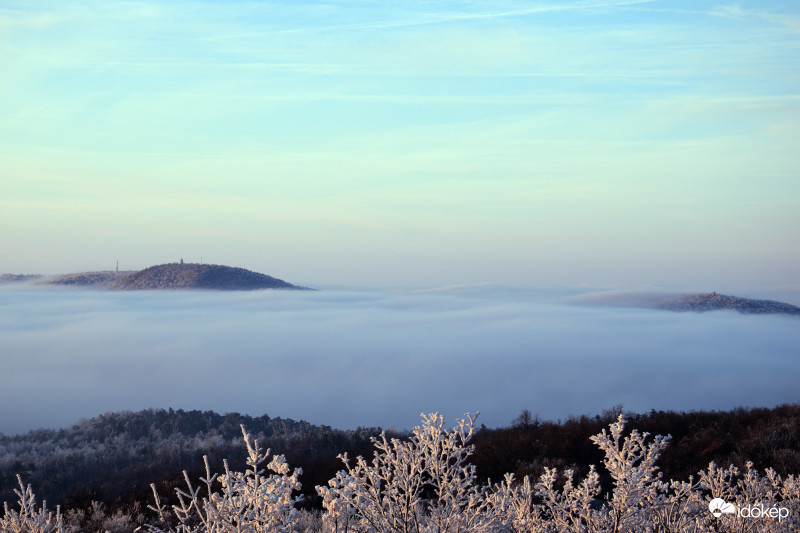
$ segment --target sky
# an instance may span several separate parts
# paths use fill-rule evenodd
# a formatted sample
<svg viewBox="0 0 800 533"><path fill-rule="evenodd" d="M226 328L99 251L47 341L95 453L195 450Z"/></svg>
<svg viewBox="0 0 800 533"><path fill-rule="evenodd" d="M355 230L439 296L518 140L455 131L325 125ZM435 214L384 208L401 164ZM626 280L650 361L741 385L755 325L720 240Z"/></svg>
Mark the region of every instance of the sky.
<svg viewBox="0 0 800 533"><path fill-rule="evenodd" d="M411 287L488 283L522 286L654 287L686 290L753 291L798 288L800 205L800 7L795 1L668 1L602 0L421 2L340 1L328 2L7 1L0 9L0 272L53 274L101 269L136 269L180 259L239 266L310 286Z"/></svg>
<svg viewBox="0 0 800 533"><path fill-rule="evenodd" d="M442 412L450 423L467 412L481 412L477 422L493 427L508 425L524 408L548 421L598 413L617 405L636 413L665 409L682 411L769 407L798 401L800 334L797 315L744 315L731 311L689 313L575 304L574 298L497 290L386 291L98 291L24 285L0 285L0 433L10 435L42 427L59 428L111 411L168 408L278 416L341 428L364 426L408 428L418 425L420 412Z"/></svg>

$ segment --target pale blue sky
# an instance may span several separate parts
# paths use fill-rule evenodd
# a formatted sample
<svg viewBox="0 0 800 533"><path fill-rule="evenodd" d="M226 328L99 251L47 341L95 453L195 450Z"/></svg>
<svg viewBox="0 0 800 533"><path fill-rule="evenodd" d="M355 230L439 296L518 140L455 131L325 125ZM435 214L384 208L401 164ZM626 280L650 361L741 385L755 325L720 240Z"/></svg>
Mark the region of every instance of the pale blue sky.
<svg viewBox="0 0 800 533"><path fill-rule="evenodd" d="M6 1L0 9L0 272L53 273L110 268L139 268L180 258L241 266L311 285L425 286L484 282L518 285L663 286L684 289L762 289L800 285L800 5L795 2L604 1L497 2L116 2Z"/></svg>

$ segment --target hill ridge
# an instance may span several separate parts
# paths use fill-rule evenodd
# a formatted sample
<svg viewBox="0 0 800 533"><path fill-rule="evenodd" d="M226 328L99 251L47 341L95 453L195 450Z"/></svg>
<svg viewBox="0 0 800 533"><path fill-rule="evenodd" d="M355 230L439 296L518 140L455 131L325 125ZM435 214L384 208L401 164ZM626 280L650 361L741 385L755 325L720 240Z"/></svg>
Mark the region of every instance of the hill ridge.
<svg viewBox="0 0 800 533"><path fill-rule="evenodd" d="M239 267L211 264L187 263L182 262L176 263L167 263L153 266L137 271L107 271L87 272L64 275L40 282L44 284L66 285L118 290L155 290L178 289L234 290L282 289L293 290L312 290L305 287L298 286L268 275Z"/></svg>
<svg viewBox="0 0 800 533"><path fill-rule="evenodd" d="M744 314L783 314L800 315L800 307L795 306L787 303L769 300L752 299L720 294L715 291L710 293L690 294L684 294L665 300L659 307L663 309L681 312L687 311L700 312L719 310L734 310Z"/></svg>

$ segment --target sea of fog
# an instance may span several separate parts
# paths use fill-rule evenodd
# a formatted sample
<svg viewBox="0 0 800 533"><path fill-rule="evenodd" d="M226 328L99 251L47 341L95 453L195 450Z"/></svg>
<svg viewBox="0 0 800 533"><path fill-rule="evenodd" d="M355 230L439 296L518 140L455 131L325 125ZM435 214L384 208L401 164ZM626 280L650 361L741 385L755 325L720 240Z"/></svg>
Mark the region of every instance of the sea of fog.
<svg viewBox="0 0 800 533"><path fill-rule="evenodd" d="M287 417L342 428L369 426L409 428L419 422L419 412L439 411L451 418L480 410L479 421L489 426L507 425L524 408L548 420L598 412L620 403L627 411L725 409L741 406L767 406L800 401L800 317L756 316L725 312L697 314L618 307L582 306L548 293L509 290L371 291L326 290L315 292L285 291L222 292L206 291L117 292L20 285L0 286L0 433L13 434L41 427L60 427L110 411L171 407Z"/></svg>

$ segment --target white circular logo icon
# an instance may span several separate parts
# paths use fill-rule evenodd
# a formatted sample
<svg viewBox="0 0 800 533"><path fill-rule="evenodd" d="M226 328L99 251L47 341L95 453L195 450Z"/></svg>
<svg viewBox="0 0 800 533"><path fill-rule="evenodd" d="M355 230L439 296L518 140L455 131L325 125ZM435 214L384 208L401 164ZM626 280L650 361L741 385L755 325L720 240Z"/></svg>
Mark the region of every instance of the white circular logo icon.
<svg viewBox="0 0 800 533"><path fill-rule="evenodd" d="M714 498L709 503L709 510L717 519L723 514L730 514L735 513L735 506L731 504L720 498Z"/></svg>

